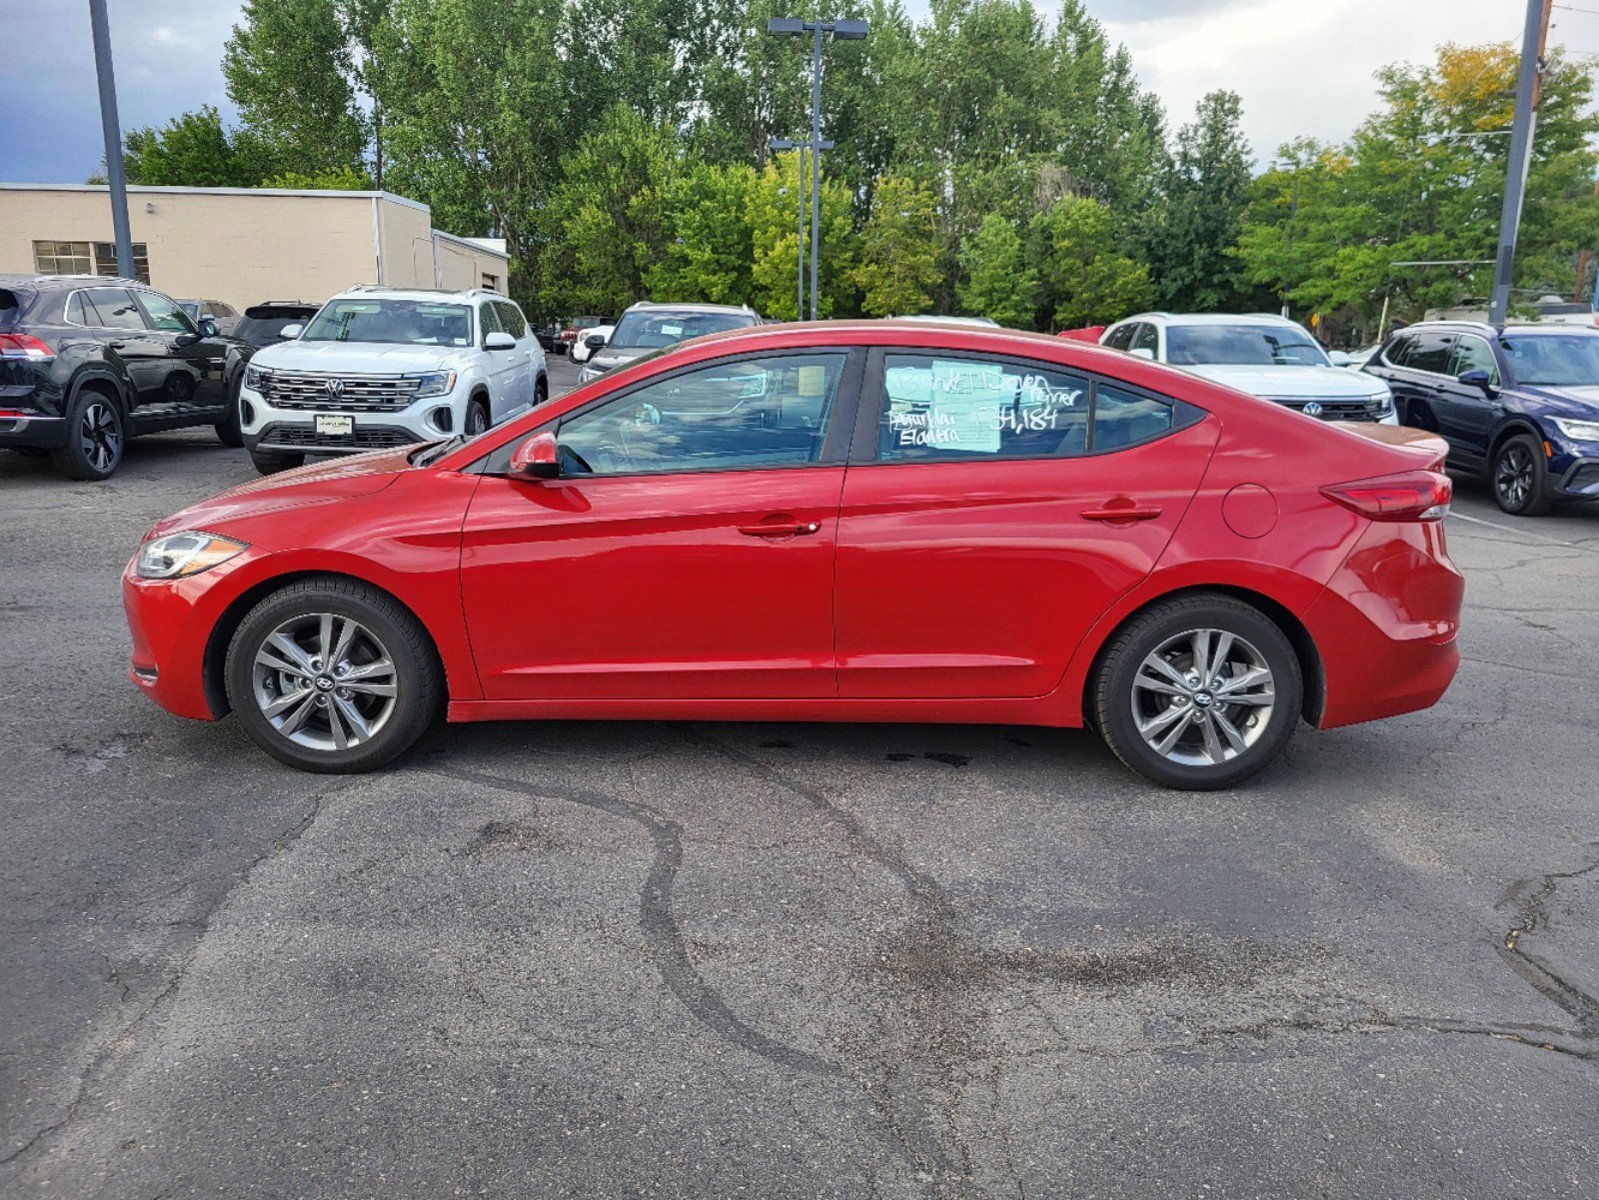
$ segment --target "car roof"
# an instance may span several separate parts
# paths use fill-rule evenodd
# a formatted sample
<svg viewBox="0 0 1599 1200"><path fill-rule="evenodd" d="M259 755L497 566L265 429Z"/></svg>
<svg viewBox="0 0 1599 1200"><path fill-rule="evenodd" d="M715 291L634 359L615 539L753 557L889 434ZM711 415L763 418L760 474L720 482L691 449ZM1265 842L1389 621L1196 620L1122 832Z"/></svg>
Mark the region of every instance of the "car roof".
<svg viewBox="0 0 1599 1200"><path fill-rule="evenodd" d="M1577 325L1530 322L1510 322L1498 327L1489 323L1457 320L1426 320L1413 323L1395 331L1390 337L1419 330L1434 329L1449 331L1468 331L1490 337L1506 334L1542 336L1549 335L1591 334L1599 335L1599 328Z"/></svg>
<svg viewBox="0 0 1599 1200"><path fill-rule="evenodd" d="M1166 312L1145 312L1126 318L1116 324L1139 320L1170 325L1209 325L1264 324L1286 326L1302 329L1296 322L1279 314L1265 313L1209 313L1177 314Z"/></svg>
<svg viewBox="0 0 1599 1200"><path fill-rule="evenodd" d="M0 274L0 287L10 288L24 286L36 289L92 286L124 286L155 290L152 286L136 279L92 274L59 274L53 275L18 273Z"/></svg>
<svg viewBox="0 0 1599 1200"><path fill-rule="evenodd" d="M705 313L721 313L756 316L754 310L746 305L727 305L691 302L679 303L648 301L639 301L630 306L626 312L654 310L668 312Z"/></svg>

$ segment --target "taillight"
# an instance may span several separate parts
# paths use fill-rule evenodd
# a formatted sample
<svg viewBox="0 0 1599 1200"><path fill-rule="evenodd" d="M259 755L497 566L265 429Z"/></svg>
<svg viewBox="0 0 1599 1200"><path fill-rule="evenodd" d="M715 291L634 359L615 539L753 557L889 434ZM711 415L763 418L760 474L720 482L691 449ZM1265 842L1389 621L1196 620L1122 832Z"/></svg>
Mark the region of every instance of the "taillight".
<svg viewBox="0 0 1599 1200"><path fill-rule="evenodd" d="M38 362L47 362L55 359L56 354L48 345L36 338L26 334L0 333L0 359L19 359Z"/></svg>
<svg viewBox="0 0 1599 1200"><path fill-rule="evenodd" d="M1452 495L1452 480L1438 472L1419 470L1323 487L1321 491L1324 496L1371 520L1391 522L1442 519L1448 511Z"/></svg>

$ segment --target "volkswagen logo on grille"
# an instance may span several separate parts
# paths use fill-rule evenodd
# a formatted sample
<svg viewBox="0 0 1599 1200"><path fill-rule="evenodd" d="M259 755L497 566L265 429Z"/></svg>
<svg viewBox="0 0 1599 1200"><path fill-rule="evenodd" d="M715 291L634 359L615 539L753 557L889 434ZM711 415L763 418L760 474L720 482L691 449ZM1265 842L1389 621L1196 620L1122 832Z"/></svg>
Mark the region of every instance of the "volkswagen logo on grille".
<svg viewBox="0 0 1599 1200"><path fill-rule="evenodd" d="M1303 411L1305 414L1313 417L1321 417L1323 410L1323 405L1318 401L1313 400L1305 404ZM330 391L333 382L339 381L330 381Z"/></svg>
<svg viewBox="0 0 1599 1200"><path fill-rule="evenodd" d="M340 398L344 393L346 385L342 379L334 378L329 378L325 384L325 389L329 397L336 400Z"/></svg>

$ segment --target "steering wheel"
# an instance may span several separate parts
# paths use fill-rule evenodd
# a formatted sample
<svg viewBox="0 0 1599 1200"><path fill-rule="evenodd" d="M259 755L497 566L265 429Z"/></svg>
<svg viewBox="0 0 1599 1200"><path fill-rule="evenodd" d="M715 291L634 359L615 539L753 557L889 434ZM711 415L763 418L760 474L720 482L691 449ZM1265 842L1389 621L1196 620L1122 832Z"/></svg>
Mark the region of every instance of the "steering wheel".
<svg viewBox="0 0 1599 1200"><path fill-rule="evenodd" d="M642 426L658 426L661 422L661 414L658 408L652 404L645 402L641 402L634 414L634 424Z"/></svg>

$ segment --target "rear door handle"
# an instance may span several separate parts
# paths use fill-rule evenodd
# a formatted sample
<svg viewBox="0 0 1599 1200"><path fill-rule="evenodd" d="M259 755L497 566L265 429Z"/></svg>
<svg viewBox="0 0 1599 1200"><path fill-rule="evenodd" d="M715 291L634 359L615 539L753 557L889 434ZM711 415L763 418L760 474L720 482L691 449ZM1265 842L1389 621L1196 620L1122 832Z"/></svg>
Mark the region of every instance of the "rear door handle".
<svg viewBox="0 0 1599 1200"><path fill-rule="evenodd" d="M1157 506L1142 506L1129 501L1116 502L1112 501L1100 507L1083 510L1080 515L1084 518L1090 520L1112 522L1134 522L1154 519L1159 517L1163 510Z"/></svg>
<svg viewBox="0 0 1599 1200"><path fill-rule="evenodd" d="M739 532L747 536L767 538L781 538L803 536L818 533L821 524L815 522L802 523L798 522L786 523L766 523L739 527Z"/></svg>

